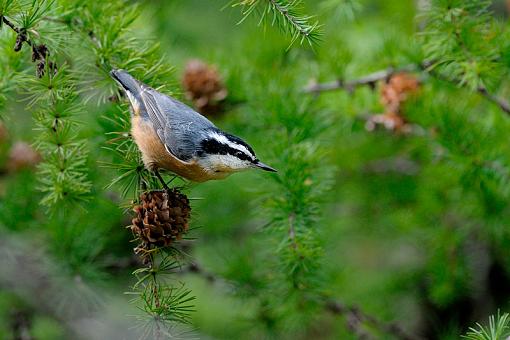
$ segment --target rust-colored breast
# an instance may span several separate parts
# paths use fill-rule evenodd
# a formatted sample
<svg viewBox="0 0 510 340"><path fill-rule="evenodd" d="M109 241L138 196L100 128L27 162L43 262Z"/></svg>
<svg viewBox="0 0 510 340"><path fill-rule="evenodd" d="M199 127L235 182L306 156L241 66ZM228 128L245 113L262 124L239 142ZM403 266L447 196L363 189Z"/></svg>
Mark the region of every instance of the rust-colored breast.
<svg viewBox="0 0 510 340"><path fill-rule="evenodd" d="M202 182L219 177L202 169L196 161L186 162L180 160L172 155L166 150L164 145L159 138L151 123L146 121L139 116L132 116L132 135L142 154L143 161L146 167L150 170L161 168L169 170L180 176L193 181Z"/></svg>

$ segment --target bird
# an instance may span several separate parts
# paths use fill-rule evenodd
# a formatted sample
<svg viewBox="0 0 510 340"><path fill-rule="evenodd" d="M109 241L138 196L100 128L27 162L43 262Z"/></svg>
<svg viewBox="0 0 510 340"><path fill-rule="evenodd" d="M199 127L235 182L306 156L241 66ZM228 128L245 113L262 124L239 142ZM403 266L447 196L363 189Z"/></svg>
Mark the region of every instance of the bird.
<svg viewBox="0 0 510 340"><path fill-rule="evenodd" d="M277 172L277 170L261 162L257 157L252 147L241 138L223 131L217 127L205 117L185 104L167 95L161 93L131 76L128 72L121 69L111 69L110 74L126 94L131 106L131 134L141 153L144 166L155 174L167 190L168 186L159 173L160 169L168 170L185 179L196 182L223 179L233 173L253 168L271 172Z"/></svg>

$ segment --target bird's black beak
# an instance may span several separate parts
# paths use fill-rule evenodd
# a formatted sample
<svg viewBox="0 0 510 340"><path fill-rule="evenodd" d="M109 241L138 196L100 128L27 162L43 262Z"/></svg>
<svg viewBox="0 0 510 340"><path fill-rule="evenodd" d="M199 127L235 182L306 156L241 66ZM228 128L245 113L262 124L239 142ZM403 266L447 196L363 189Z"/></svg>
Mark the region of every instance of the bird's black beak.
<svg viewBox="0 0 510 340"><path fill-rule="evenodd" d="M259 161L258 161L255 163L254 164L256 167L266 171L273 172L277 172L277 170Z"/></svg>

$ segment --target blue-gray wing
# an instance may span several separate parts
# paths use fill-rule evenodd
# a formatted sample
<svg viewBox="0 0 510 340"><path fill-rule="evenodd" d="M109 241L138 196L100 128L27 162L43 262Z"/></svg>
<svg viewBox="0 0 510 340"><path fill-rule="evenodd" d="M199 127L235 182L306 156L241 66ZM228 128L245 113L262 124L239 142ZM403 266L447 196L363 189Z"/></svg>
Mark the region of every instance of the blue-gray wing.
<svg viewBox="0 0 510 340"><path fill-rule="evenodd" d="M148 117L156 130L159 137L166 147L168 151L181 160L187 161L196 156L196 152L200 149L200 142L207 137L206 133L216 127L210 121L186 105L172 98L162 94L149 87L142 85L142 89L140 95L146 108Z"/></svg>

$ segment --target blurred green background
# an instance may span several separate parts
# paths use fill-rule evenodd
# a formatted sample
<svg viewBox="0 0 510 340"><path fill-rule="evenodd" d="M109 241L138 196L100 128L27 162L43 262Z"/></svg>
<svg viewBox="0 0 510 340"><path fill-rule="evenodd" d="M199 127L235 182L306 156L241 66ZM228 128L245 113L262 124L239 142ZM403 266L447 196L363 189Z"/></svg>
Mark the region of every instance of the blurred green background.
<svg viewBox="0 0 510 340"><path fill-rule="evenodd" d="M289 39L275 27L259 27L255 16L238 25L242 16L238 8L225 7L227 1L141 1L142 13L132 30L140 37L159 42L169 64L174 65L174 82L168 87L177 97L186 101L180 80L190 59L198 59L216 67L228 91L224 112L209 117L221 128L242 137L252 145L260 159L281 171L291 167L282 156L286 147L279 138L292 126L293 115L306 110L308 119L301 119L300 133L309 125L313 141L320 147L309 185L327 187L315 198L320 213L311 230L321 247L321 269L316 278L327 295L387 323L394 322L411 334L433 339L457 339L475 322L483 322L489 315L510 310L509 143L510 119L497 107L470 90L418 75L420 89L405 102L403 110L415 133L400 133L383 129L368 131L365 126L366 116L385 112L379 88L361 87L351 93L339 90L316 95L302 93L311 82L357 78L391 66L404 65L424 57L419 40L419 0L360 1L353 11L328 7L328 1L306 1L305 12L316 14L325 34L314 49L289 45ZM109 124L102 115L106 108L91 106L77 118L84 123L79 133L89 141L89 178L93 183L92 200L69 211L49 215L40 202L36 173L32 168L3 172L0 178L0 339L137 339L136 320L128 316L139 313L124 294L134 282L131 271L140 264L132 252L131 233L125 227L132 217L121 207L127 204L116 189L103 189L116 174L97 163L113 157L104 147ZM277 208L267 209L267 201L281 193L277 182L266 174L253 171L233 175L225 180L185 186L193 203L190 239L182 245L199 270L183 266L183 272L172 278L177 286L182 282L196 295L191 331L176 329L181 338L242 339L355 339L363 337L350 329L348 316L331 314L324 308L273 310L271 301L279 301L270 279L275 267L267 261L276 255L279 242L286 235L263 228ZM5 134L0 145L3 168L12 160L8 152L17 141L33 142L35 132L30 110L14 98L2 112ZM508 27L504 2L494 4L495 18L502 27ZM370 338L394 339L368 323ZM501 86L500 95L508 97L508 86Z"/></svg>

